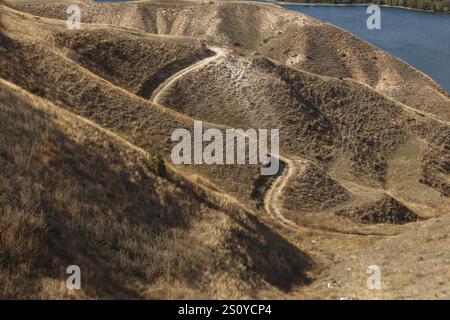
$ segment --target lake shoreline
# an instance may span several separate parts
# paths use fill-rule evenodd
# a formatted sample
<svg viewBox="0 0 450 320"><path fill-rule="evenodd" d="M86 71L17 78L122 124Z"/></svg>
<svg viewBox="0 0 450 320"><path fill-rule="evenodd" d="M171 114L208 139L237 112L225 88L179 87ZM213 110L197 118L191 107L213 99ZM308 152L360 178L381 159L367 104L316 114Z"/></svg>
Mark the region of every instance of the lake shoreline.
<svg viewBox="0 0 450 320"><path fill-rule="evenodd" d="M450 95L450 82L448 81L448 77L437 76L432 70L425 67L421 67L420 64L414 63L405 56L391 50L380 43L368 39L363 36L356 33L350 28L334 23L310 13L309 11L314 9L309 9L306 7L322 7L325 11L328 7L330 11L334 7L347 7L349 11L352 8L361 8L358 10L364 10L361 7L368 5L360 4L351 5L343 4L334 5L330 4L311 4L303 5L299 3L288 3L293 6L289 7L287 2L282 3L280 2L277 4L284 9L298 12L313 18L323 23L331 25L334 27L339 29L343 32L348 33L358 38L367 44L377 49L385 52L421 74L430 80L440 89L444 92L447 97ZM431 17L428 19L435 19L433 17L441 17L447 19L449 15L446 14L442 15L424 15L424 17ZM385 6L386 10L399 7L391 6ZM408 9L410 13L417 11L410 8ZM300 10L303 6L304 10ZM404 14L408 13L404 10ZM403 7L398 9L404 9Z"/></svg>
<svg viewBox="0 0 450 320"><path fill-rule="evenodd" d="M282 6L283 5L292 5L305 6L309 6L342 7L352 7L363 6L376 5L380 7L393 8L394 8L419 12L427 13L450 14L450 11L447 12L443 11L437 11L425 10L416 8L412 8L400 6L384 5L380 5L372 3L368 3L348 4L340 4L318 3L312 3L294 2L290 2L278 1L278 5Z"/></svg>

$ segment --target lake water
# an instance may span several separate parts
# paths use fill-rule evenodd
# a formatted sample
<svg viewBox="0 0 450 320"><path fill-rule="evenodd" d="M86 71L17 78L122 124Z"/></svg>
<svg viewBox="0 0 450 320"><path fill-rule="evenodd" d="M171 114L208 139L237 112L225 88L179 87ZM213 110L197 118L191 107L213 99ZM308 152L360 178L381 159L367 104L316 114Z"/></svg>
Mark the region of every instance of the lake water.
<svg viewBox="0 0 450 320"><path fill-rule="evenodd" d="M450 93L450 14L416 12L402 9L381 7L381 30L369 30L365 24L369 16L366 12L367 6L325 6L287 5L282 6L291 10L298 11L323 21L340 27L373 44L381 49L391 53L432 77L437 82Z"/></svg>

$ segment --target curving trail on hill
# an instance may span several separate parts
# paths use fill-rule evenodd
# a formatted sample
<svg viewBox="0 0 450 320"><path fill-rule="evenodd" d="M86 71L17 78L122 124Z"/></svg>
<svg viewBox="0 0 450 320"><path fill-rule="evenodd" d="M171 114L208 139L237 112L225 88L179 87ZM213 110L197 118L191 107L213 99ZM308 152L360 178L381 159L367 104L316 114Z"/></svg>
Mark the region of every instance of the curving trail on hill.
<svg viewBox="0 0 450 320"><path fill-rule="evenodd" d="M296 231L312 232L312 230L306 227L298 225L297 223L285 217L282 213L279 204L281 195L288 182L294 175L297 169L303 170L304 166L300 167L294 163L295 160L279 154L273 154L272 156L276 157L287 165L281 174L274 181L264 197L264 208L269 216L284 227ZM174 112L169 108L160 103L163 93L178 80L192 71L199 69L225 56L230 50L217 47L208 47L215 54L212 56L204 59L174 74L168 78L161 84L157 88L152 94L150 101L154 104L162 108L166 108ZM319 228L313 231L323 234L339 234L347 236L384 237L380 234L343 232L336 230L326 230ZM245 209L251 211L237 199L227 194L207 179L204 179L208 185L213 185L215 190L220 190L220 193L227 199L240 204ZM201 120L206 125L214 128L223 129L229 129L230 127ZM186 172L181 172L176 166L170 165L171 169L178 172L186 177ZM190 117L183 114L183 117ZM193 118L190 120L198 120Z"/></svg>
<svg viewBox="0 0 450 320"><path fill-rule="evenodd" d="M200 68L214 61L219 59L224 56L229 52L224 49L217 47L208 47L208 51L209 50L215 54L196 63L186 68L179 71L168 78L162 83L156 89L152 94L151 99L150 97L151 102L158 104L162 93L166 87L168 87L173 83L177 81L177 80L185 75L190 72Z"/></svg>
<svg viewBox="0 0 450 320"><path fill-rule="evenodd" d="M264 198L264 207L268 214L283 225L287 227L299 227L296 223L288 219L283 216L279 207L278 206L278 200L282 191L286 185L287 182L294 173L294 167L291 159L285 157L280 155L273 155L286 163L287 168L274 182ZM228 51L218 47L208 47L208 49L215 53L214 55L198 62L176 73L164 81L153 93L150 100L153 103L161 105L160 100L164 91L179 79L189 73L225 56ZM204 123L217 128L228 128L227 126L204 122Z"/></svg>
<svg viewBox="0 0 450 320"><path fill-rule="evenodd" d="M299 227L295 222L284 217L278 205L278 199L280 198L281 192L285 187L290 178L294 175L295 171L293 161L285 157L278 155L279 159L286 163L287 168L284 170L283 174L278 177L272 185L266 195L264 199L265 207L266 211L275 219L279 221L284 225L288 227Z"/></svg>
<svg viewBox="0 0 450 320"><path fill-rule="evenodd" d="M288 182L295 173L297 166L292 159L281 155L274 155L286 164L286 167L281 175L277 177L264 197L264 209L271 217L285 227L292 229L306 229L295 222L285 217L282 213L279 204L279 200ZM151 96L151 102L165 108L160 102L164 92L178 80L195 70L199 69L225 56L229 51L225 49L217 47L208 47L215 55L202 60L176 73L171 76L158 86ZM432 114L406 105L378 91L365 83L349 78L343 80L354 82L380 94L387 99L395 103L405 110L429 118L449 127L449 122L441 119ZM354 233L342 233L347 235L362 236L381 236L378 234ZM229 127L204 121L205 124L212 127L225 129ZM332 233L337 233L332 230L322 230L319 232ZM312 75L322 77L318 75L311 73Z"/></svg>

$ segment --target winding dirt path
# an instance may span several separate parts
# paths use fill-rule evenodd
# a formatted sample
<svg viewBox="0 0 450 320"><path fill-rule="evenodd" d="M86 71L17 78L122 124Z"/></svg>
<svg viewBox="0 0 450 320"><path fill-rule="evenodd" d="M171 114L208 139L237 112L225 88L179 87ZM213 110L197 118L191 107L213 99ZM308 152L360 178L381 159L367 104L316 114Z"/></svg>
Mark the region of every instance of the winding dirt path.
<svg viewBox="0 0 450 320"><path fill-rule="evenodd" d="M283 215L279 206L279 200L284 189L289 181L298 170L304 170L304 165L301 166L295 163L295 160L279 154L271 154L272 157L275 157L286 164L282 174L277 177L264 197L264 208L269 216L284 227L294 231L311 232L316 232L322 234L330 234L334 235L338 234L346 236L358 236L381 237L385 235L378 234L342 232L335 230L326 230L319 228L315 230L302 226L287 218ZM176 73L165 80L153 93L150 99L152 103L166 109L160 101L165 91L178 80L192 71L202 68L208 64L225 56L229 51L216 47L209 47L207 48L215 53L215 55L200 61ZM231 196L226 193L206 178L200 177L210 185L213 185L215 189L222 193L224 197L229 199L234 202L239 203L242 207L251 212L245 204L241 203L238 199ZM213 128L224 129L231 129L228 126L209 122L202 120L203 124ZM171 169L178 172L186 177L186 173L174 166L170 165ZM183 114L184 118L189 116Z"/></svg>
<svg viewBox="0 0 450 320"><path fill-rule="evenodd" d="M265 209L270 216L285 226L299 228L299 226L294 222L288 219L283 216L278 205L278 200L282 191L285 187L288 180L292 177L295 172L294 165L292 160L281 155L272 155L285 163L287 168L285 168L283 174L279 175L273 183L271 187L264 197L264 205ZM189 73L206 65L226 55L227 51L218 47L207 47L216 54L198 62L176 73L167 79L160 85L157 88L152 95L150 102L161 105L160 101L164 91L181 78ZM228 128L227 126L204 122L212 127L221 128Z"/></svg>
<svg viewBox="0 0 450 320"><path fill-rule="evenodd" d="M265 209L272 217L280 222L287 227L293 227L297 228L299 227L294 221L290 220L283 216L278 205L280 196L282 191L285 187L287 183L290 179L295 173L295 168L292 160L282 156L278 155L279 159L285 163L286 163L286 167L283 172L273 183L271 187L266 194L264 199Z"/></svg>
<svg viewBox="0 0 450 320"><path fill-rule="evenodd" d="M201 60L194 64L186 68L181 70L168 78L161 84L157 88L152 94L150 101L159 105L159 101L164 90L179 79L185 75L210 63L226 55L228 52L221 48L217 47L208 47L209 50L215 53L214 55L205 59Z"/></svg>
<svg viewBox="0 0 450 320"><path fill-rule="evenodd" d="M226 49L215 47L207 47L210 50L216 53L212 56L204 59L176 73L167 79L154 91L150 100L145 99L130 92L121 87L116 85L92 72L84 67L73 61L60 52L54 51L57 55L75 65L80 71L117 90L130 98L146 103L150 106L177 119L188 123L196 120L191 117L163 105L159 103L165 90L182 77L189 73L225 56L229 51ZM283 173L275 180L264 198L264 208L270 217L282 226L295 231L311 232L323 234L350 236L367 236L382 237L382 234L358 233L349 233L336 230L332 230L317 228L313 229L301 226L283 216L278 205L280 196L288 181L295 172L295 165L293 160L287 157L281 155L277 155L280 160L286 163L286 167ZM236 203L249 212L253 212L253 210L236 198L228 194L207 178L179 168L179 166L175 166L169 162L165 164L173 171L175 171L191 182L197 183L200 187L205 188L226 200ZM115 138L135 150L148 155L148 153L112 132L80 116L76 116L81 120L82 119L90 125L108 134L111 138ZM203 125L213 128L222 129L229 129L229 126L203 121Z"/></svg>

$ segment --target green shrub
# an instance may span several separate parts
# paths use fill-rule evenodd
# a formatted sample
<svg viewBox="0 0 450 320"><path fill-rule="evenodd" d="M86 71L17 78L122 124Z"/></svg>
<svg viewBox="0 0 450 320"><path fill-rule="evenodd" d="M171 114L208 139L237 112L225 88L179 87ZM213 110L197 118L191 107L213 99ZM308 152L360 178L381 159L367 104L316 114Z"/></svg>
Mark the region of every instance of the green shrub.
<svg viewBox="0 0 450 320"><path fill-rule="evenodd" d="M28 84L25 89L29 92L33 94L38 96L43 97L45 96L45 90L41 87L36 84Z"/></svg>
<svg viewBox="0 0 450 320"><path fill-rule="evenodd" d="M146 160L145 165L149 171L150 171L154 174L162 177L166 175L166 167L163 159L161 155L158 154Z"/></svg>

